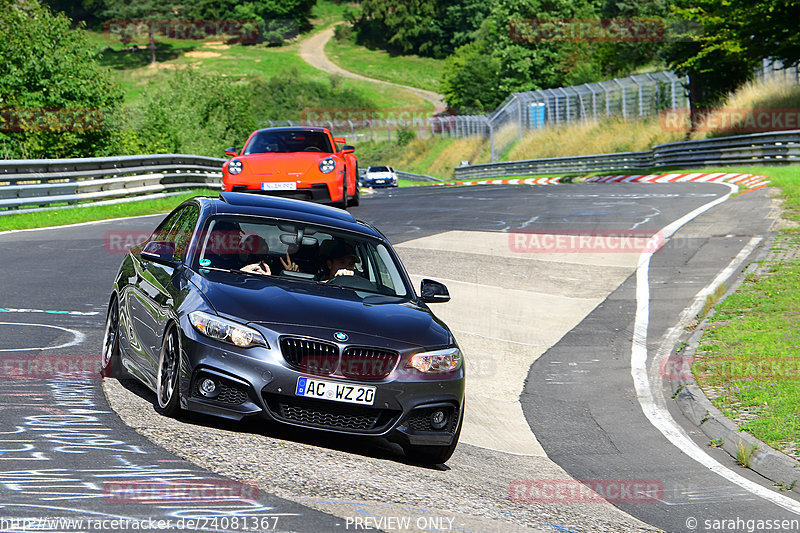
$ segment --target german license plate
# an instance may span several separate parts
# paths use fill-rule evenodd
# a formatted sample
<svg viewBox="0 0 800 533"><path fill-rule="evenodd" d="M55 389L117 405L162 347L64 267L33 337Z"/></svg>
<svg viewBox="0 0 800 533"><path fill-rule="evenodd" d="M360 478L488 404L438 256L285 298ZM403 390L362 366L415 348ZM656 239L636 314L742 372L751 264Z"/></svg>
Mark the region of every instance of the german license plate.
<svg viewBox="0 0 800 533"><path fill-rule="evenodd" d="M262 182L261 187L262 190L271 190L275 191L277 190L281 191L290 190L296 190L297 186L296 182Z"/></svg>
<svg viewBox="0 0 800 533"><path fill-rule="evenodd" d="M299 376L296 389L296 395L313 398L324 399L341 402L365 405L373 405L376 387L320 380Z"/></svg>

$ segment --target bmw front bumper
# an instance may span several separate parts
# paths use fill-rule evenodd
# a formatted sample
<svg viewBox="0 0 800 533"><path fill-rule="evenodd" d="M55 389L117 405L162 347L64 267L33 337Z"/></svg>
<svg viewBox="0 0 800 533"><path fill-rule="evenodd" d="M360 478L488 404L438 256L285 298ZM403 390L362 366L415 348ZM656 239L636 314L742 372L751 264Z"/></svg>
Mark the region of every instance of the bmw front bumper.
<svg viewBox="0 0 800 533"><path fill-rule="evenodd" d="M182 344L184 351L181 375L181 404L186 410L237 420L253 415L293 426L349 434L388 438L393 441L415 445L450 445L457 431L462 415L464 400L464 366L445 377L419 374L416 370L404 370L402 352L400 362L385 380L356 380L333 375L314 375L292 368L284 358L277 337L266 336L271 348L256 347L245 349L215 341L200 335L190 326L183 330ZM297 384L300 377L340 383L375 387L374 401L370 406L296 395ZM207 378L216 384L212 395L202 392L200 385ZM431 419L436 411L444 412L447 418L445 424L432 424ZM367 339L352 338L354 344L363 345Z"/></svg>

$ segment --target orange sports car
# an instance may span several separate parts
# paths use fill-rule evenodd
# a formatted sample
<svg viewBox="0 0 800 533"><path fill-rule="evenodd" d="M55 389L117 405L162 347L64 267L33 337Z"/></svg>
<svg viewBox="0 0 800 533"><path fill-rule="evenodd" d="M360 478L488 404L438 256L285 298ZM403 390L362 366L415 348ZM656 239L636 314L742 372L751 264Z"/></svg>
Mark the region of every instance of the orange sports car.
<svg viewBox="0 0 800 533"><path fill-rule="evenodd" d="M223 164L223 183L225 191L260 193L333 204L342 208L359 204L360 195L358 183L357 159L354 153L354 147L344 144L345 138L333 137L327 128L315 127L277 127L257 130L251 134L240 153L234 148L229 148L225 153L233 158Z"/></svg>

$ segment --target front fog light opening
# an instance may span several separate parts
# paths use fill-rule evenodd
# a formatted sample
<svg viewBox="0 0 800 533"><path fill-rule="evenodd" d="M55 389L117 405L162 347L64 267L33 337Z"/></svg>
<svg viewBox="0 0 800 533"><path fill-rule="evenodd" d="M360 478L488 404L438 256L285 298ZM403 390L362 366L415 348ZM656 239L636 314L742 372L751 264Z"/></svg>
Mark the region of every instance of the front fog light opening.
<svg viewBox="0 0 800 533"><path fill-rule="evenodd" d="M209 378L203 378L199 385L199 390L202 395L207 398L215 398L219 393L218 386L214 380Z"/></svg>
<svg viewBox="0 0 800 533"><path fill-rule="evenodd" d="M430 416L430 423L433 428L437 430L441 430L448 424L449 418L446 412L441 409L436 409Z"/></svg>

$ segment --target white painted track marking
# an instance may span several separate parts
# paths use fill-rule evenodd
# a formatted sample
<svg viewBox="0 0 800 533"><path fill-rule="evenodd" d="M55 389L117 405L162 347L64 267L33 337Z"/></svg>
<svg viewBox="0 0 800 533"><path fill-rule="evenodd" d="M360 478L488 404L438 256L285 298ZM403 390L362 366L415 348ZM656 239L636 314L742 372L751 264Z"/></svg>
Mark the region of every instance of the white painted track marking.
<svg viewBox="0 0 800 533"><path fill-rule="evenodd" d="M713 472L753 494L796 514L800 514L800 503L749 480L724 466L710 456L692 440L671 416L667 409L662 395L661 402L657 401L648 375L647 362L647 334L649 322L649 267L653 252L645 252L641 254L636 273L636 300L637 304L631 355L631 371L638 400L646 417L671 443L688 456ZM723 183L731 189L729 193L704 205L665 227L662 231L665 239L671 237L678 229L709 209L727 200L739 187ZM702 295L713 291L714 283L718 284L749 255L744 252L754 244L752 239L743 251L695 298L695 303ZM661 396L660 376L656 375L656 389ZM685 316L691 310L691 306L681 314Z"/></svg>
<svg viewBox="0 0 800 533"><path fill-rule="evenodd" d="M79 331L59 326L30 323L8 322L0 322L0 325L43 327L61 330L69 333L73 335L73 339L66 343L57 346L43 347L17 348L0 348L0 352L25 351L50 350L71 347L82 343L85 339L85 334Z"/></svg>

